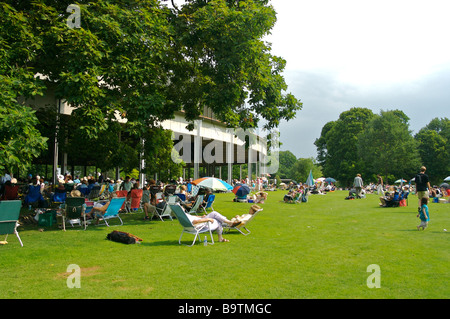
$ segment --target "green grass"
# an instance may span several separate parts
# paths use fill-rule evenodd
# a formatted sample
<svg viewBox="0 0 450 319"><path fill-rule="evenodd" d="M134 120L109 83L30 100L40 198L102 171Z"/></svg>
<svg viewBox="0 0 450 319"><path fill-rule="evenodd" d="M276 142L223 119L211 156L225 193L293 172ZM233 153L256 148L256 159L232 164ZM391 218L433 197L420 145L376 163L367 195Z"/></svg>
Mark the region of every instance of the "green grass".
<svg viewBox="0 0 450 319"><path fill-rule="evenodd" d="M230 241L205 247L201 244L190 247L177 244L182 229L177 221L142 221L143 213L124 214L124 226L89 226L86 231L71 227L65 232L53 227L40 232L37 225L18 228L25 247L20 246L14 235L9 236L7 245L0 246L0 298L222 298L318 299L341 298L349 299L394 298L446 298L450 295L449 280L449 233L443 230L450 229L450 204L430 204L431 223L425 231L416 231L419 220L416 216L416 198L411 196L408 207L378 208L378 196L372 194L361 200L344 200L347 192L335 192L324 196L312 195L308 203L288 204L280 202L285 192L277 191L269 193L269 199L262 205L264 209L249 225L250 235L244 236L236 232L225 235ZM250 204L232 202L232 194L217 194L214 206L216 210L229 217L247 212ZM126 245L106 240L106 234L116 229L132 233L145 240L139 245ZM67 284L67 268L71 263L81 266L81 288L68 289ZM370 264L380 265L381 273L381 288L367 288L367 278L372 274L366 271ZM184 234L185 243L190 243L193 235Z"/></svg>

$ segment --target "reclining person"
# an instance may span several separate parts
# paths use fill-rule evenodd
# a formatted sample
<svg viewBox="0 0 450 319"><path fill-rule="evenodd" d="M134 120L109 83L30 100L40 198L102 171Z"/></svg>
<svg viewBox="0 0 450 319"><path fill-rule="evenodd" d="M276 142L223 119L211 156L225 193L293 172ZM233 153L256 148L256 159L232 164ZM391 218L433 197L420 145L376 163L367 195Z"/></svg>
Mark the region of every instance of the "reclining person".
<svg viewBox="0 0 450 319"><path fill-rule="evenodd" d="M267 200L268 194L268 193L261 191L259 191L256 195L255 203L264 203L265 200Z"/></svg>
<svg viewBox="0 0 450 319"><path fill-rule="evenodd" d="M237 221L233 222L227 219L226 217L215 211L214 211L206 215L202 216L191 215L191 214L185 212L188 218L195 227L199 227L195 225L197 225L206 222L212 222L208 225L212 231L216 230L218 235L219 242L229 242L229 240L222 237L223 232L223 228L222 224L226 224L232 227L237 226L240 222Z"/></svg>
<svg viewBox="0 0 450 319"><path fill-rule="evenodd" d="M238 226L243 223L247 222L257 211L261 209L261 207L255 204L251 206L248 213L246 214L241 215L237 215L231 219L231 222L235 223L235 226L232 227L234 227Z"/></svg>
<svg viewBox="0 0 450 319"><path fill-rule="evenodd" d="M96 224L97 223L98 225L99 219L100 218L102 218L106 211L112 199L117 197L117 194L114 192L110 194L110 201L104 204L103 204L99 202L95 202L93 207L91 211L85 215L93 220L96 216L97 218Z"/></svg>

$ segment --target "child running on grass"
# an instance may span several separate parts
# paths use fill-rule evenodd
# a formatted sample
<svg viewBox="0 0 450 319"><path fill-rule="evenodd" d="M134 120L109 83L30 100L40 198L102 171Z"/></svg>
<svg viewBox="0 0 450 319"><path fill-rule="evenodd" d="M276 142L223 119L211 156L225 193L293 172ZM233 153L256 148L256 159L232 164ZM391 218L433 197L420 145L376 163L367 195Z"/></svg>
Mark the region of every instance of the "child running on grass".
<svg viewBox="0 0 450 319"><path fill-rule="evenodd" d="M418 216L416 217L419 217L421 221L420 225L416 226L419 231L421 227L423 231L428 225L428 223L430 219L430 217L427 204L428 202L428 198L425 198L425 197L421 199L421 205Z"/></svg>

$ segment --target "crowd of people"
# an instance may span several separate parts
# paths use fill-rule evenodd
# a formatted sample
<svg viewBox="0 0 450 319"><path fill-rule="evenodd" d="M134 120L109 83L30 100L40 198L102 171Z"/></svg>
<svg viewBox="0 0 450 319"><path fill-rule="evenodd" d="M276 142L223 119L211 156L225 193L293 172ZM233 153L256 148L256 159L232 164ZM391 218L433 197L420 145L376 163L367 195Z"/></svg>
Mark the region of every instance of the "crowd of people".
<svg viewBox="0 0 450 319"><path fill-rule="evenodd" d="M104 186L103 201L94 204L89 217L101 216L108 206L109 200L115 196L117 191L124 191L128 202L133 201L133 191L138 192L139 206L143 208L145 221L151 219L163 211L167 204L167 196L178 194L178 201L185 211L190 211L196 202L199 195L203 195L203 200L199 205L204 208L213 192L209 188L201 188L198 192L192 193L192 179L185 181L181 178L165 183L151 179L140 185L138 180L127 176L123 179L114 180L109 178L104 178L100 173L96 178L91 175L81 178L77 176L73 177L68 173L64 175L59 175L55 187L41 176L29 174L25 180L18 180L7 172L0 180L0 194L2 199L23 199L25 204L33 204L38 207L47 207L55 193L59 191L67 191L70 196L81 196L88 197L91 191L96 187ZM380 175L377 176L377 182L365 185L361 175L357 174L349 191L349 197L360 199L369 193L378 193L380 201L379 205L383 207L401 206L402 201L406 200L411 192L417 196L419 216L429 221L428 204L431 198L437 199L441 198L444 202L450 202L450 187L443 187L431 186L425 167L422 167L417 175L409 182L398 186L386 184ZM298 184L291 182L287 188L288 192L283 196L283 201L287 203L294 203L307 202L310 195L315 194L323 195L338 190L333 183L314 183L314 185ZM262 205L269 195L266 191L277 189L265 176L252 181L248 177L242 180L234 179L231 185L246 184L255 192L248 195L249 202ZM30 194L30 185L39 191L39 201L32 203L27 199ZM221 218L223 223L229 221L217 216L205 217L214 219ZM420 228L425 229L427 225L421 224ZM11 192L12 187L17 190Z"/></svg>

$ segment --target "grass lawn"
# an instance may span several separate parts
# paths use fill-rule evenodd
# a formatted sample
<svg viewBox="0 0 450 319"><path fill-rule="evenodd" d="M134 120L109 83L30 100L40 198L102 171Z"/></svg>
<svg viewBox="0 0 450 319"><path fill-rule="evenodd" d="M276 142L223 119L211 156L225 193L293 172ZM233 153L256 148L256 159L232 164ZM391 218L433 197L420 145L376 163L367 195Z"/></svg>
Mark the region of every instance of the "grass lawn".
<svg viewBox="0 0 450 319"><path fill-rule="evenodd" d="M425 231L417 231L418 220L415 196L410 196L408 207L380 208L377 194L360 200L344 200L347 192L336 192L325 195L311 195L308 203L286 204L281 202L285 191L270 192L263 211L249 225L250 235L244 236L236 232L227 234L228 243L218 243L204 247L202 243L189 247L177 243L182 228L177 221L143 221L143 213L123 214L124 226L89 226L86 231L69 227L66 233L56 227L47 228L41 233L36 226L19 227L19 232L25 247L21 247L14 235L8 235L8 245L0 245L0 298L171 298L283 299L376 298L446 298L450 296L449 266L450 205L430 203L431 222ZM229 217L248 212L249 204L232 202L233 194L217 194L214 209ZM134 234L145 240L139 245L126 245L106 240L106 235L113 230L123 230ZM81 288L67 288L67 279L70 274L66 269L71 263L81 267ZM380 288L368 288L367 279L373 273L366 270L373 263L380 267ZM190 243L194 236L184 234L185 243Z"/></svg>

